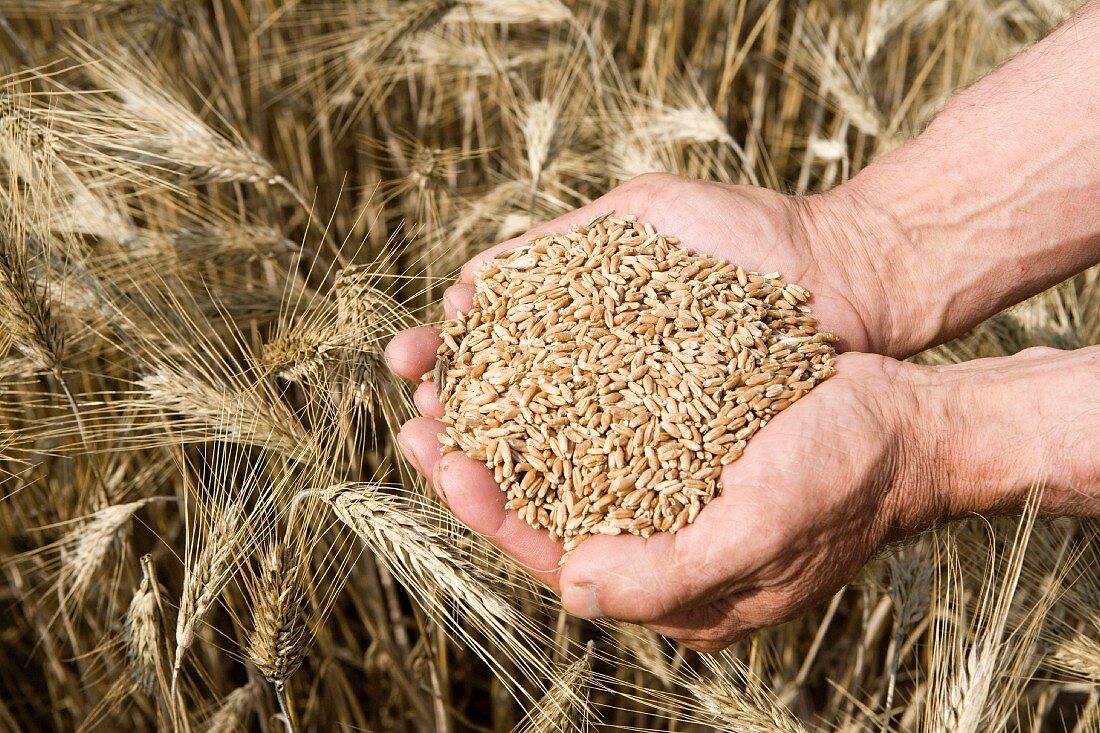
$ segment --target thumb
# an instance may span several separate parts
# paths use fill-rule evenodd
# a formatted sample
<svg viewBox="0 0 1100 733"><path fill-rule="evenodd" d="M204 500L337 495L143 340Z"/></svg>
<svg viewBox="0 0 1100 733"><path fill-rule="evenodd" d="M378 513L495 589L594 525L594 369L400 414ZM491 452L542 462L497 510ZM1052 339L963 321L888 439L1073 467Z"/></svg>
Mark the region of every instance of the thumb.
<svg viewBox="0 0 1100 733"><path fill-rule="evenodd" d="M568 612L583 618L609 617L637 623L644 623L672 613L679 609L685 589L685 569L676 562L675 536L662 533L646 538L629 535L608 536L600 535L587 539L570 554L561 572L561 592L563 605Z"/></svg>
<svg viewBox="0 0 1100 733"><path fill-rule="evenodd" d="M626 535L593 537L586 540L570 554L561 570L560 583L563 606L569 613L585 618L609 617L635 623L650 623L740 589L741 578L748 580L742 557L730 550L730 543L737 541L724 518L720 496L693 524L674 534L657 533L648 538Z"/></svg>
<svg viewBox="0 0 1100 733"><path fill-rule="evenodd" d="M597 535L586 540L567 557L560 576L562 603L568 612L584 618L610 617L636 623L649 623L731 594L750 589L762 559L768 558L781 534L775 531L776 513L768 498L774 491L761 482L754 462L748 454L739 461L744 466L727 466L722 473L723 491L700 512L695 522L674 533L657 532L648 538L629 535Z"/></svg>

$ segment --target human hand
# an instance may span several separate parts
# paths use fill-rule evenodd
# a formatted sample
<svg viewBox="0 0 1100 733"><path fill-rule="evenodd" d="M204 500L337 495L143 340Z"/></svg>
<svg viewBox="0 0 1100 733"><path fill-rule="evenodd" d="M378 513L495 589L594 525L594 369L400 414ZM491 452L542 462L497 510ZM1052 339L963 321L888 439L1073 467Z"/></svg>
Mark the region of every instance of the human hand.
<svg viewBox="0 0 1100 733"><path fill-rule="evenodd" d="M838 362L838 375L777 417L722 474L723 492L693 524L674 535L597 537L584 542L559 570L561 546L504 509L504 497L485 466L457 452L440 458L438 439L443 411L430 382L419 386L415 402L425 417L408 422L397 439L404 453L432 482L456 515L561 594L567 610L585 616L604 615L641 623L702 650L721 648L747 630L789 619L847 582L880 545L967 505L946 497L942 483L917 478L935 473L926 436L938 433L912 416L929 412L914 396L914 383L935 372L870 355L846 354ZM812 289L814 313L825 330L856 333L840 346L869 349L889 336L889 314L873 320L869 297L854 298L853 291L876 293L875 277L849 263L839 288L825 285L823 262L858 261L848 242L819 234L830 229L821 209L766 191L650 175L534 232L561 230L574 223L584 223L610 209L638 214L664 231L679 236L688 247L760 270L774 269ZM431 370L439 342L437 330L423 327L398 335L386 351L391 368L412 380ZM443 298L448 317L470 307L473 263ZM662 223L661 216L691 211L682 224ZM476 259L474 263L524 241L519 239L502 244ZM734 235L721 236L736 220L749 222Z"/></svg>
<svg viewBox="0 0 1100 733"><path fill-rule="evenodd" d="M1037 351L942 369L921 368L863 354L841 354L837 375L775 418L722 474L723 491L692 524L674 535L595 537L584 542L559 569L560 546L504 509L504 498L485 467L460 453L439 454L442 408L430 383L420 385L415 400L424 417L409 422L397 438L403 451L432 481L456 515L562 594L564 607L583 616L604 615L643 623L699 649L720 649L746 630L788 619L846 582L881 543L939 520L969 512L1018 509L1033 485L1043 485L1042 510L1095 516L1100 510L1100 463L1093 438L1100 427L1100 356L1094 348L1073 352ZM963 332L991 314L1097 262L1095 130L1082 99L1089 95L1100 3L1092 3L1061 29L954 100L926 132L827 194L798 200L765 190L649 175L620 187L590 205L538 228L534 233L561 230L611 210L637 215L695 250L759 271L776 271L814 293L813 311L822 328L842 336L839 349L903 357ZM393 370L414 380L433 367L439 339L435 329L416 329L396 336L386 353ZM444 296L449 315L469 305L473 267L467 265L461 282ZM478 260L520 243L518 238L492 249ZM1032 140L1059 141L1036 152ZM1022 94L1035 104L1018 105Z"/></svg>
<svg viewBox="0 0 1100 733"><path fill-rule="evenodd" d="M683 247L762 273L778 271L783 280L803 286L813 294L812 310L822 329L839 336L838 351L865 351L895 355L896 331L910 328L893 322L892 300L886 297L888 288L906 277L891 270L898 259L869 257L862 206L840 190L803 199L752 186L732 185L653 172L635 178L585 206L540 225L521 236L499 244L474 257L463 269L458 284L449 290L444 300L451 310L467 308L471 300L475 268L479 263L524 243L531 235L564 231L612 211L620 215L631 214L665 234L678 238ZM875 251L885 251L887 239L902 236L887 226L876 227Z"/></svg>
<svg viewBox="0 0 1100 733"><path fill-rule="evenodd" d="M640 623L700 651L720 650L750 630L790 620L845 585L883 544L920 530L940 520L969 514L1019 510L1034 485L1044 486L1041 508L1050 513L1090 515L1100 513L1100 461L1092 437L1100 426L1100 346L1072 352L1033 348L1012 357L980 360L952 367L923 367L868 354L848 353L837 358L837 374L773 419L721 475L722 491L691 524L674 534L595 536L584 541L559 568L561 546L504 508L504 497L486 466L457 452L439 456L440 410L430 382L420 386L417 399L427 415L409 422L398 437L403 453L426 475L458 518L514 558L519 565L560 594L566 610L583 617L602 616ZM389 352L401 352L431 333L407 333Z"/></svg>
<svg viewBox="0 0 1100 733"><path fill-rule="evenodd" d="M728 186L667 176L647 176L619 189L590 206L548 224L539 230L561 230L575 223L584 223L610 209L633 213L676 235L686 246L762 271L781 267L785 276L814 288L814 313L826 329L844 334L857 334L841 346L866 348L871 342L864 315L868 307L852 298L854 292L874 292L874 288L849 286L859 269L845 265L841 286L828 287L821 274L822 261L839 261L840 250L812 251L811 242L824 249L825 236L811 236L812 215L805 203L760 189ZM503 509L503 497L485 466L460 454L440 459L437 435L442 429L442 409L430 383L419 388L415 400L426 418L409 422L398 439L406 455L442 489L453 483L457 490L446 497L454 512L476 530L485 534L549 584L557 585L561 548L544 533L531 528ZM417 378L433 366L439 334L433 329L418 329L398 336L386 353L393 368L406 377ZM524 241L514 240L494 248L466 268L462 283L448 290L444 298L448 317L469 308L475 263ZM855 557L852 573L867 556ZM673 629L656 621L655 626L673 634ZM696 596L680 594L686 603L697 600ZM870 504L860 499L851 505L866 508ZM877 536L864 544L877 547ZM695 531L697 536L705 536L706 528ZM574 565L566 563L565 573ZM878 456L870 464L882 462ZM607 612L627 618L613 610Z"/></svg>
<svg viewBox="0 0 1100 733"><path fill-rule="evenodd" d="M908 530L917 496L911 489L914 461L906 452L915 400L908 372L917 368L872 355L848 354L838 357L838 374L777 416L751 440L742 457L722 470L722 493L703 510L695 522L674 534L657 533L646 539L628 535L590 537L574 550L559 569L563 549L543 531L529 526L504 507L504 497L486 466L456 451L440 457L438 439L444 425L430 416L412 420L398 438L404 454L425 474L457 517L513 557L521 565L560 594L567 611L588 618L604 616L639 623L701 651L723 648L749 629L784 622L833 592L851 578L883 542Z"/></svg>

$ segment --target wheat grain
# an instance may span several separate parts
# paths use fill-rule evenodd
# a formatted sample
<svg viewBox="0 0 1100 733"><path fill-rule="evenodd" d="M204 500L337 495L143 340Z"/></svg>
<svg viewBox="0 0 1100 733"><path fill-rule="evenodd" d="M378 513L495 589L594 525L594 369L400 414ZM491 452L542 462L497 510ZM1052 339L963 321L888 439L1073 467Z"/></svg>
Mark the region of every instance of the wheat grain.
<svg viewBox="0 0 1100 733"><path fill-rule="evenodd" d="M759 275L712 258L689 253L647 224L607 215L564 234L545 235L486 263L479 273L472 310L444 324L434 378L446 407L447 433L444 450L460 449L490 467L508 498L508 505L530 524L547 529L570 550L586 535L676 531L692 521L716 492L721 466L738 458L749 439L775 415L832 373L832 336L818 331L806 305L807 290L779 281L777 274Z"/></svg>

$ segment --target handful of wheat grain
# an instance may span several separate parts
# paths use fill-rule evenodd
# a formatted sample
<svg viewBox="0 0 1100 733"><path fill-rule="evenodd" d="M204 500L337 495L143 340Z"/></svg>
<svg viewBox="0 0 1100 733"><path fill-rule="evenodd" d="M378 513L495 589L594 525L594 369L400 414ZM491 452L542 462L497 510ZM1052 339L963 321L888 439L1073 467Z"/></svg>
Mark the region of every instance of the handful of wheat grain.
<svg viewBox="0 0 1100 733"><path fill-rule="evenodd" d="M676 531L694 520L702 507L717 494L721 467L738 458L754 432L832 373L834 336L819 332L806 304L809 292L772 274L752 274L727 262L691 253L635 218L606 216L563 234L541 236L486 263L478 273L472 310L444 324L434 379L446 408L444 452L460 449L492 469L512 508L531 525L547 529L570 550L587 535Z"/></svg>

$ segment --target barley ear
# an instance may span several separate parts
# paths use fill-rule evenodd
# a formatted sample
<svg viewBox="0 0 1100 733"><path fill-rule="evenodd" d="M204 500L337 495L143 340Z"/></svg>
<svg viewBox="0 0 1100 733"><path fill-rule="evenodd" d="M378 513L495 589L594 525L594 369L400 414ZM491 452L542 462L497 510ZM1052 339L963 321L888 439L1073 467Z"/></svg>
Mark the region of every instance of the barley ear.
<svg viewBox="0 0 1100 733"><path fill-rule="evenodd" d="M262 556L258 597L254 599L253 627L247 635L246 655L268 681L276 685L282 685L292 676L302 662L307 634L303 612L304 592L300 582L298 562L284 562L283 551L273 547Z"/></svg>
<svg viewBox="0 0 1100 733"><path fill-rule="evenodd" d="M548 690L516 728L516 733L563 733L574 730L580 733L589 729L595 714L589 703L589 687L592 682L593 644L590 640L581 656L556 673Z"/></svg>
<svg viewBox="0 0 1100 733"><path fill-rule="evenodd" d="M141 559L143 577L127 611L125 623L127 656L133 678L140 689L150 696L167 687L162 658L163 640L160 611L155 590L156 580L151 556L146 554Z"/></svg>
<svg viewBox="0 0 1100 733"><path fill-rule="evenodd" d="M173 687L180 671L185 654L194 642L196 628L206 617L230 576L239 538L239 528L243 520L243 509L237 504L229 504L211 526L203 541L203 545L194 563L186 568L175 633L176 650L173 666Z"/></svg>

